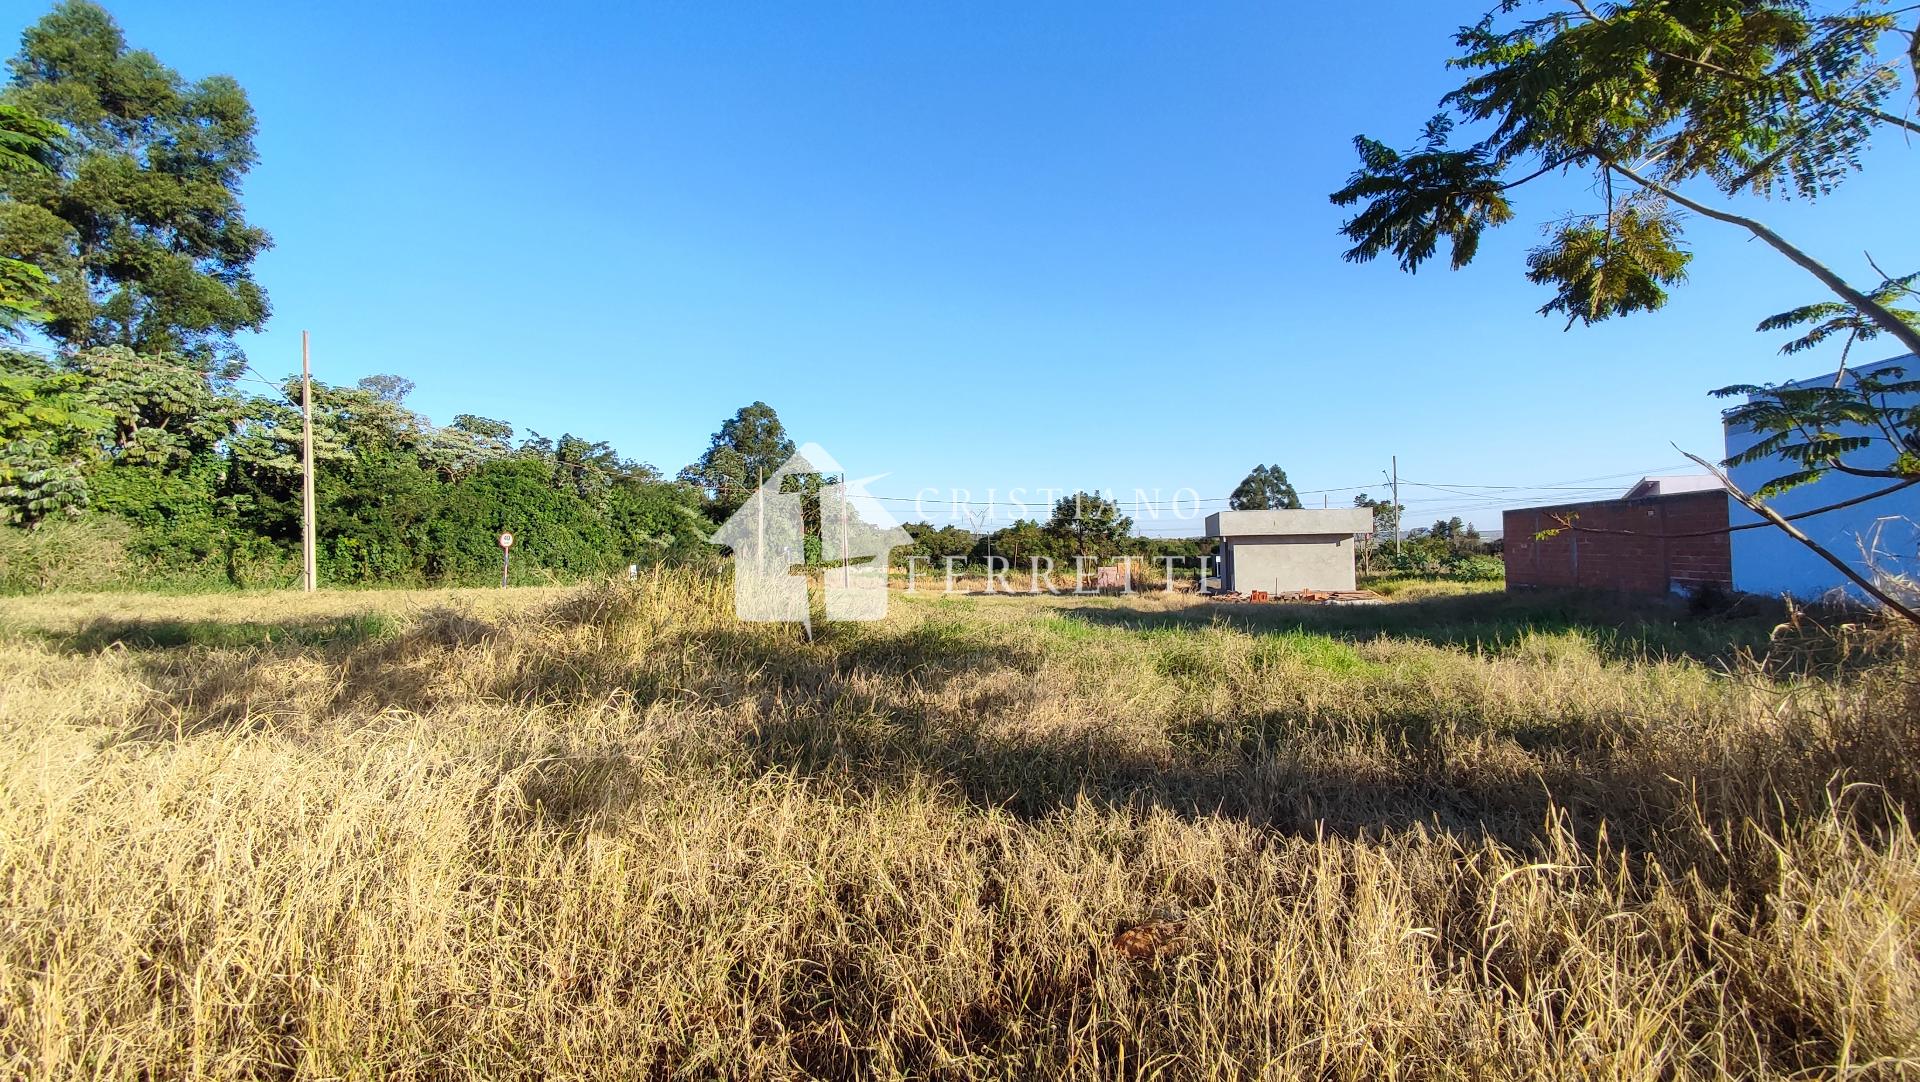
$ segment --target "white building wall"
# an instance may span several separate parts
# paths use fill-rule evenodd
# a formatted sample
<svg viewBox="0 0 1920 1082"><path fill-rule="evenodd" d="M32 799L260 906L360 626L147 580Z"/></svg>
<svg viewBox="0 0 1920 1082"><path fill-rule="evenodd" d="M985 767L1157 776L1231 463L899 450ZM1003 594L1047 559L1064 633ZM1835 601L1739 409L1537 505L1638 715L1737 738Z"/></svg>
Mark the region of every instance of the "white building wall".
<svg viewBox="0 0 1920 1082"><path fill-rule="evenodd" d="M1795 521L1794 525L1865 574L1871 565L1896 574L1920 575L1920 485L1859 505ZM1812 601L1839 590L1860 601L1867 599L1832 566L1778 529L1766 524L1754 529L1738 530L1730 536L1735 589L1770 596L1789 595ZM1893 481L1831 472L1816 483L1801 486L1768 500L1769 505L1788 516L1886 488ZM1780 459L1733 467L1729 477L1750 495L1772 479L1794 468ZM1753 445L1759 438L1754 432L1726 427L1726 453L1729 458ZM1893 453L1884 442L1849 458L1863 465L1891 461ZM1892 364L1906 368L1908 378L1920 378L1920 362L1911 354L1867 366L1867 372ZM1735 501L1730 508L1730 524L1737 526L1762 520ZM1830 374L1801 382L1809 385L1833 378ZM1845 433L1879 437L1878 430ZM1920 401L1893 402L1893 406L1912 407Z"/></svg>

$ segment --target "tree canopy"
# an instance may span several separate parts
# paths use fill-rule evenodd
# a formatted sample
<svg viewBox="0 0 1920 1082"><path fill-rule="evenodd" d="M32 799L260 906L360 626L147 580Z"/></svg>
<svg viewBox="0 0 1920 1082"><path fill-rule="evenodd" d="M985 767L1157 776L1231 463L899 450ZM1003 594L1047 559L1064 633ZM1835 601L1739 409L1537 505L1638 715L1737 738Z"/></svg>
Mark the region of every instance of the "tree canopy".
<svg viewBox="0 0 1920 1082"><path fill-rule="evenodd" d="M49 165L62 138L61 128L20 107L0 103L0 179L9 176L32 177L50 174ZM0 335L17 336L23 323L47 318L43 303L50 291L51 283L46 273L33 262L5 254L0 248Z"/></svg>
<svg viewBox="0 0 1920 1082"><path fill-rule="evenodd" d="M1257 465L1238 485L1228 499L1232 510L1275 510L1300 509L1303 504L1283 469L1277 465Z"/></svg>
<svg viewBox="0 0 1920 1082"><path fill-rule="evenodd" d="M184 355L142 355L120 345L47 358L17 350L0 351L0 515L29 528L53 517L117 517L133 527L133 557L146 584L174 579L265 585L287 578L299 537L301 418L290 393L255 396ZM516 443L509 423L463 413L449 426L438 426L406 405L411 382L378 374L348 387L314 382L317 529L322 577L327 582L461 581L498 574L497 532L508 528L520 538L514 567L524 576L600 573L632 563L709 553L699 494L691 485L664 482L651 466L621 458L607 443L565 433L555 441L535 434Z"/></svg>
<svg viewBox="0 0 1920 1082"><path fill-rule="evenodd" d="M246 221L239 189L254 160L255 118L246 94L231 77L215 75L191 83L148 51L131 48L108 12L87 0L65 0L22 34L20 51L8 64L12 79L0 101L12 111L0 119L13 125L13 148L49 168L0 170L0 256L36 267L48 283L31 312L43 331L69 348L118 344L145 352L235 356L234 333L262 328L270 312L266 294L252 278L252 261L271 244L267 233ZM59 138L25 120L30 116L57 125Z"/></svg>
<svg viewBox="0 0 1920 1082"><path fill-rule="evenodd" d="M699 486L705 492L708 510L716 518L723 518L745 503L764 477L773 475L797 450L775 410L763 402L757 401L740 409L715 432L701 458L681 471L680 480Z"/></svg>
<svg viewBox="0 0 1920 1082"><path fill-rule="evenodd" d="M1883 334L1920 354L1917 273L1888 273L1869 251L1855 283L1742 208L1743 203L1789 198L1819 203L1861 167L1873 137L1890 128L1909 143L1920 128L1913 116L1920 83L1920 9L1877 1L1823 4L1801 0L1553 0L1539 5L1504 0L1489 16L1457 32L1452 67L1469 72L1409 150L1357 136L1360 165L1331 200L1357 210L1343 225L1351 262L1389 256L1411 272L1446 250L1453 268L1472 261L1485 231L1515 219L1511 192L1551 174L1588 174L1596 203L1564 213L1527 257L1527 277L1551 291L1539 312L1582 324L1660 308L1692 268L1683 233L1691 215L1742 229L1823 285L1832 297L1764 319L1760 331L1805 329L1782 350L1795 353L1835 339L1850 345ZM1782 457L1784 471L1765 486L1768 495L1834 471L1920 482L1914 419L1898 397L1920 391L1899 369L1883 370L1864 383L1847 377L1844 347L1832 388L1743 383L1715 393L1751 399L1727 412L1729 422L1761 432L1762 442L1727 464ZM1911 261L1914 252L1879 253ZM1887 238L1859 237L1862 248Z"/></svg>
<svg viewBox="0 0 1920 1082"><path fill-rule="evenodd" d="M1085 557L1094 560L1103 560L1124 551L1133 527L1133 520L1121 513L1117 503L1100 495L1082 491L1060 498L1054 505L1044 532L1057 541L1064 555Z"/></svg>
<svg viewBox="0 0 1920 1082"><path fill-rule="evenodd" d="M1857 287L1761 222L1727 208L1734 200L1790 197L1817 202L1861 167L1862 153L1881 128L1920 134L1920 125L1904 115L1920 53L1882 45L1914 10L1880 3L1818 5L1797 0L1628 0L1596 6L1577 0L1534 6L1508 0L1481 21L1458 32L1453 67L1473 73L1442 102L1412 149L1396 150L1375 138L1357 137L1360 165L1332 200L1359 209L1343 226L1353 262L1389 256L1410 272L1437 255L1443 242L1455 269L1474 259L1483 233L1516 217L1509 193L1550 173L1585 172L1594 178L1595 206L1569 212L1527 259L1529 279L1552 290L1540 311L1583 323L1658 308L1686 274L1691 256L1682 245L1686 213L1741 227L1811 274L1861 317L1920 353L1920 332L1887 309L1873 286Z"/></svg>

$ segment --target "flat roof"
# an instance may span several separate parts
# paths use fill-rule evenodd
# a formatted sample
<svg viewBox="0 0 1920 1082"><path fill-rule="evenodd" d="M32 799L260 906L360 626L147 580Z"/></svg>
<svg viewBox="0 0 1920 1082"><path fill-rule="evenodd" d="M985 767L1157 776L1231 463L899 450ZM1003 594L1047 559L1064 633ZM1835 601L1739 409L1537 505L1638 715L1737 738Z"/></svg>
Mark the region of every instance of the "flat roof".
<svg viewBox="0 0 1920 1082"><path fill-rule="evenodd" d="M1847 372L1852 376L1876 374L1879 370L1892 366L1898 366L1908 371L1905 378L1916 378L1917 373L1913 369L1920 365L1920 357L1912 353L1906 353L1873 362L1847 366ZM1779 384L1783 388L1805 388L1823 385L1831 385L1838 370L1837 366L1821 374Z"/></svg>
<svg viewBox="0 0 1920 1082"><path fill-rule="evenodd" d="M1349 536L1373 531L1374 511L1366 507L1320 509L1224 511L1211 514L1206 520L1207 535L1213 537L1306 536Z"/></svg>
<svg viewBox="0 0 1920 1082"><path fill-rule="evenodd" d="M1623 499L1633 499L1647 496L1668 495L1685 492L1714 490L1724 487L1721 481L1710 474L1686 474L1674 476L1652 476L1644 477L1625 492Z"/></svg>

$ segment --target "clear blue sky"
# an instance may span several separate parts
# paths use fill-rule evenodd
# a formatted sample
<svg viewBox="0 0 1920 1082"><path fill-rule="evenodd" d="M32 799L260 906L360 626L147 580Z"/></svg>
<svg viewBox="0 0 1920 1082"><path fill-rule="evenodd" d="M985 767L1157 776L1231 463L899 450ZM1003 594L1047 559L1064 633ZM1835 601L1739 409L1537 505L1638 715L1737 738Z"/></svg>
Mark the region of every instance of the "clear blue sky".
<svg viewBox="0 0 1920 1082"><path fill-rule="evenodd" d="M1693 225L1694 278L1662 313L1569 332L1533 311L1546 298L1521 275L1538 224L1592 199L1583 180L1521 193L1520 220L1492 237L1464 273L1344 264L1331 192L1352 169L1351 137L1362 131L1405 146L1448 86L1451 30L1476 18L1488 0L1347 5L985 3L378 5L108 0L130 38L190 76L230 73L250 92L262 129L246 204L277 242L257 268L276 310L268 331L243 342L257 368L273 376L298 368L298 331L313 330L317 375L337 383L384 371L417 381L413 405L441 423L464 411L604 440L671 473L698 455L723 417L756 398L774 405L796 439L819 441L855 474L891 473L874 491L1080 487L1225 495L1254 463L1279 462L1302 491L1378 483L1393 453L1405 478L1468 488L1481 498L1407 486L1410 524L1450 512L1497 527L1496 503L1552 494L1489 488L1575 481L1624 488L1634 471L1684 464L1669 443L1718 457L1716 385L1804 376L1828 359L1784 358L1752 327L1764 315L1823 296L1817 284L1761 245L1710 221ZM1781 231L1863 279L1862 248L1904 271L1920 266L1920 150L1889 139L1847 190L1826 204L1759 207ZM45 8L9 3L16 28Z"/></svg>

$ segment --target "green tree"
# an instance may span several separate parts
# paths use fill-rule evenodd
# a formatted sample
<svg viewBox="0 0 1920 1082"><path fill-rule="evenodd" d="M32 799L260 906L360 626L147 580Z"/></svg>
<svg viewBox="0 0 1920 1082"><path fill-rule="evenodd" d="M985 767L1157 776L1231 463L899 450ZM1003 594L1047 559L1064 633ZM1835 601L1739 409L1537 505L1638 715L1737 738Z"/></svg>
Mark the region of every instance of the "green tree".
<svg viewBox="0 0 1920 1082"><path fill-rule="evenodd" d="M1762 499L1817 480L1831 472L1892 480L1888 492L1920 481L1920 409L1901 405L1920 394L1920 380L1910 379L1904 365L1880 366L1864 373L1846 370L1854 344L1878 337L1882 328L1853 308L1840 302L1816 302L1768 318L1759 325L1762 332L1804 328L1804 333L1781 346L1781 353L1795 354L1836 339L1841 341L1840 370L1832 382L1817 384L1742 384L1716 389L1715 396L1747 399L1725 411L1726 422L1757 432L1761 438L1745 451L1726 460L1729 466L1776 460L1785 469L1759 487L1756 495ZM1901 303L1920 298L1915 286L1919 273L1884 282L1872 295L1901 321L1920 327L1920 312Z"/></svg>
<svg viewBox="0 0 1920 1082"><path fill-rule="evenodd" d="M1046 533L1055 540L1062 555L1086 557L1091 560L1103 560L1122 551L1132 531L1133 520L1121 514L1116 503L1096 493L1076 492L1057 501L1045 529Z"/></svg>
<svg viewBox="0 0 1920 1082"><path fill-rule="evenodd" d="M1404 511L1404 507L1395 505L1389 500L1375 499L1362 492L1354 498L1353 506L1372 509L1373 517L1373 535L1375 539L1390 538L1397 527L1400 513Z"/></svg>
<svg viewBox="0 0 1920 1082"><path fill-rule="evenodd" d="M682 470L680 479L705 491L708 512L716 518L724 518L745 503L764 477L773 475L797 450L775 411L763 402L757 401L739 410L714 434L700 460Z"/></svg>
<svg viewBox="0 0 1920 1082"><path fill-rule="evenodd" d="M98 436L111 427L112 417L87 399L84 376L27 354L9 351L0 355L0 517L29 527L57 513L79 511L90 504L86 473L98 456Z"/></svg>
<svg viewBox="0 0 1920 1082"><path fill-rule="evenodd" d="M228 76L212 76L190 84L148 51L131 49L109 13L86 0L66 0L23 33L3 102L56 123L65 131L46 172L0 172L0 255L33 264L51 278L42 328L70 348L118 343L141 353L237 354L233 334L262 327L269 313L267 297L252 277L252 261L271 244L267 233L247 223L239 197L240 184L255 160L253 111L243 90Z"/></svg>
<svg viewBox="0 0 1920 1082"><path fill-rule="evenodd" d="M630 564L712 551L705 541L713 529L702 514L699 490L690 485L629 476L615 483L607 499L607 519L622 559Z"/></svg>
<svg viewBox="0 0 1920 1082"><path fill-rule="evenodd" d="M1528 278L1554 291L1540 311L1587 323L1663 306L1668 287L1682 280L1690 257L1683 247L1683 211L1741 228L1814 276L1844 304L1918 353L1920 331L1760 221L1727 208L1737 198L1791 197L1817 202L1845 180L1877 130L1890 127L1920 134L1920 124L1885 109L1904 94L1902 69L1882 37L1899 32L1899 12L1877 2L1816 7L1798 0L1627 0L1598 6L1573 0L1521 17L1512 2L1457 34L1455 66L1475 73L1447 96L1416 147L1403 153L1367 137L1356 138L1360 167L1331 199L1361 209L1343 225L1352 262L1390 255L1410 272L1434 256L1444 240L1456 269L1473 260L1483 231L1515 217L1508 192L1552 173L1592 174L1597 206L1571 214L1528 257ZM1453 140L1460 121L1482 136L1462 146Z"/></svg>
<svg viewBox="0 0 1920 1082"><path fill-rule="evenodd" d="M178 354L138 355L123 345L82 350L68 365L85 379L88 399L114 418L106 449L113 462L171 468L212 450L218 442L231 434L238 420L239 399L202 364Z"/></svg>
<svg viewBox="0 0 1920 1082"><path fill-rule="evenodd" d="M1257 465L1238 485L1229 498L1229 506L1234 510L1270 510L1299 509L1303 506L1295 489L1291 484L1284 470L1277 465Z"/></svg>
<svg viewBox="0 0 1920 1082"><path fill-rule="evenodd" d="M409 582L430 576L431 531L445 501L445 491L416 455L396 446L362 448L334 460L316 476L316 531L321 572L325 581L354 583Z"/></svg>
<svg viewBox="0 0 1920 1082"><path fill-rule="evenodd" d="M1031 566L1031 558L1051 556L1052 551L1047 534L1036 521L1020 519L994 534L993 538L995 555L1005 556L1013 567Z"/></svg>
<svg viewBox="0 0 1920 1082"><path fill-rule="evenodd" d="M1774 461L1786 467L1783 472L1767 481L1753 494L1762 499L1817 480L1830 472L1891 480L1887 493L1920 481L1920 407L1905 405L1920 396L1920 379L1909 379L1904 366L1890 365L1810 385L1736 385L1713 392L1722 396L1746 396L1748 400L1725 411L1727 423L1752 430L1761 436L1751 447L1727 460L1732 465Z"/></svg>
<svg viewBox="0 0 1920 1082"><path fill-rule="evenodd" d="M1810 0L1625 0L1597 6L1581 0L1554 0L1536 12L1507 1L1478 23L1458 31L1453 66L1473 73L1442 102L1414 147L1401 152L1364 135L1355 140L1361 164L1331 199L1358 211L1343 224L1350 262L1389 256L1410 272L1434 257L1445 241L1453 268L1472 261L1485 231L1515 218L1510 192L1554 173L1591 175L1596 204L1561 217L1527 258L1528 279L1551 290L1540 312L1584 323L1660 308L1689 269L1682 237L1688 214L1740 229L1819 281L1833 298L1761 324L1879 332L1920 354L1920 327L1894 304L1913 295L1914 275L1891 276L1868 256L1873 279L1858 285L1758 219L1742 203L1788 197L1818 204L1861 167L1870 141L1885 129L1920 135L1911 107L1920 86L1920 14L1881 1L1815 3ZM1847 401L1782 393L1772 384L1723 388L1721 393L1755 395L1754 408L1733 410L1734 423L1759 423L1766 455L1783 454L1795 467L1767 487L1774 490L1815 479L1856 452L1877 456L1846 471L1877 470L1900 485L1920 480L1905 406L1848 388L1844 372L1835 381ZM1728 485L1734 497L1828 561L1861 589L1918 624L1920 613L1903 606L1752 495ZM1888 436L1862 438L1844 428L1859 417ZM1457 129L1477 137L1457 142Z"/></svg>
<svg viewBox="0 0 1920 1082"><path fill-rule="evenodd" d="M555 444L552 457L555 485L578 496L592 506L603 506L617 478L628 468L606 441L591 441L569 434L563 434Z"/></svg>
<svg viewBox="0 0 1920 1082"><path fill-rule="evenodd" d="M925 522L905 524L904 529L914 542L911 547L896 549L896 559L903 562L909 555L925 556L934 567L940 567L947 556L969 559L979 539L975 534L962 527L953 525L935 527Z"/></svg>
<svg viewBox="0 0 1920 1082"><path fill-rule="evenodd" d="M234 432L225 443L230 459L225 495L241 518L262 535L286 542L298 538L302 421L298 405L299 382L290 378L277 397L248 397L237 405ZM312 387L316 500L329 475L355 476L359 469L397 468L392 464L406 458L432 470L433 428L425 419L391 397L395 385L374 376L370 386L341 387L314 380ZM365 566L356 556L354 566Z"/></svg>
<svg viewBox="0 0 1920 1082"><path fill-rule="evenodd" d="M1478 552L1481 546L1478 530L1455 515L1449 519L1437 520L1425 535L1445 542L1448 549L1454 556Z"/></svg>
<svg viewBox="0 0 1920 1082"><path fill-rule="evenodd" d="M50 166L64 133L57 126L18 106L0 104L0 176L43 176L51 173ZM47 313L42 306L51 289L50 280L44 270L32 262L0 252L0 335L17 336L21 323L46 319ZM0 217L0 229L4 229L4 217Z"/></svg>
<svg viewBox="0 0 1920 1082"><path fill-rule="evenodd" d="M503 458L512 453L513 426L509 423L470 414L459 414L449 426L434 429L428 440L427 456L443 481L457 480L489 462Z"/></svg>
<svg viewBox="0 0 1920 1082"><path fill-rule="evenodd" d="M519 574L532 578L540 571L574 574L606 573L623 560L620 544L604 518L577 495L553 485L551 464L536 457L518 455L489 463L451 487L431 533L432 561L426 567L433 577L466 577L481 572L498 573L501 555L494 538L503 530L514 533L513 565Z"/></svg>
<svg viewBox="0 0 1920 1082"><path fill-rule="evenodd" d="M1393 504L1390 500L1376 499L1365 493L1354 496L1353 506L1369 508L1372 512L1372 531L1362 539L1357 549L1362 573L1370 573L1377 569L1379 562L1379 553L1388 548L1398 526L1400 516L1406 508Z"/></svg>

